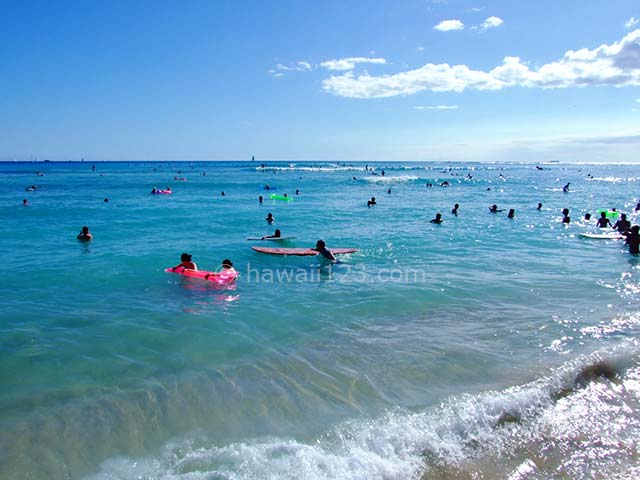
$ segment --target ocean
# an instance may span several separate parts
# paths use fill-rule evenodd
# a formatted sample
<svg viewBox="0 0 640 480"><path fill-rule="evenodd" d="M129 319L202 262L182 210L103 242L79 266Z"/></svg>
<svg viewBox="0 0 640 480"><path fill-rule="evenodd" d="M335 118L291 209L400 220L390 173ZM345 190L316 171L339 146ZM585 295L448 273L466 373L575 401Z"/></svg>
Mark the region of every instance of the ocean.
<svg viewBox="0 0 640 480"><path fill-rule="evenodd" d="M4 479L299 479L640 479L640 260L619 241L582 239L579 233L594 232L599 209L626 212L633 224L640 221L634 209L640 198L640 165L578 164L528 164L359 162L252 162L46 162L0 164L0 244L5 272L0 283L0 477ZM276 228L297 238L281 246L310 247L323 238L329 248L357 247L335 266L317 257L271 256L252 251L252 245L279 246L270 242L247 241L245 237L271 234ZM225 257L232 260L240 275L234 284L220 285L163 271L179 263L181 253L189 252L201 270L217 270ZM94 238L80 243L75 237L86 224ZM172 195L149 195L151 188L172 188ZM272 192L294 198L289 202L269 199ZM563 225L561 209L569 208L571 223ZM444 221L439 225L429 222L440 211ZM276 218L273 226L264 221L269 211ZM489 213L492 203L505 211Z"/></svg>

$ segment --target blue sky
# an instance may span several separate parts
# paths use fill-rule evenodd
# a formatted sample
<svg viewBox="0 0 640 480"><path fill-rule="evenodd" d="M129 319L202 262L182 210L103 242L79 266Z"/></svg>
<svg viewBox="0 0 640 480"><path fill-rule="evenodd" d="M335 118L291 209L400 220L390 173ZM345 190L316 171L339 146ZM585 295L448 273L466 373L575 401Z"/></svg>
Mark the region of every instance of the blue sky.
<svg viewBox="0 0 640 480"><path fill-rule="evenodd" d="M640 4L639 0L459 1L453 0L363 1L121 1L12 2L0 0L0 160L50 159L55 160L215 160L220 159L294 160L581 161L640 162Z"/></svg>

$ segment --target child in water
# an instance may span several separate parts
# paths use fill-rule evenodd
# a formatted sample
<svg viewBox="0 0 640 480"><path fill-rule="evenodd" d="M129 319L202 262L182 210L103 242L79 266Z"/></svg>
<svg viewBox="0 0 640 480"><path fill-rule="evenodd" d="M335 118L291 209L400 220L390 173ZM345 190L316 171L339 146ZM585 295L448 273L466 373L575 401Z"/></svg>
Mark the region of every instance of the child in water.
<svg viewBox="0 0 640 480"><path fill-rule="evenodd" d="M179 268L186 269L188 269L196 271L198 270L197 266L192 260L192 255L191 255L187 253L182 253L181 256L181 263L172 268L173 272L174 271Z"/></svg>

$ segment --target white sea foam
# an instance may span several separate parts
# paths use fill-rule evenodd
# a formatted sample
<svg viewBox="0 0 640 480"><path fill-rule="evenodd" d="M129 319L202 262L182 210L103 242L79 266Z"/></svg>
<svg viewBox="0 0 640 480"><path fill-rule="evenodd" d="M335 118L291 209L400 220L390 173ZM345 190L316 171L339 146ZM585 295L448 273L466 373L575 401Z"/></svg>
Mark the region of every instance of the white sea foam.
<svg viewBox="0 0 640 480"><path fill-rule="evenodd" d="M596 353L569 363L540 379L528 384L499 391L453 397L439 406L416 412L397 409L375 419L355 420L338 425L313 441L279 438L265 438L247 442L218 446L202 438L178 440L168 443L157 456L140 459L115 458L102 463L99 473L89 476L89 480L160 479L377 479L440 478L458 478L457 473L479 472L481 478L538 479L549 478L555 472L563 472L567 478L585 478L596 466L606 479L607 473L628 475L637 470L633 446L640 438L640 419L633 410L640 402L640 369L637 365L640 351L636 344L630 342L614 351ZM574 388L574 382L588 366L599 365L605 358L624 374L620 383L595 378ZM555 444L555 454L545 455L545 450Z"/></svg>

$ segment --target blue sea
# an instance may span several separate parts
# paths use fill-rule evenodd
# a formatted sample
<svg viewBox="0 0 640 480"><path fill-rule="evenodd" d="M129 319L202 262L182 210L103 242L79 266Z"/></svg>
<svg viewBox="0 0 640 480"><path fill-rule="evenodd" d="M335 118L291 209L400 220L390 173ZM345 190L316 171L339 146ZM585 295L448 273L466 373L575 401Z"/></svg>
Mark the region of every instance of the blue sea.
<svg viewBox="0 0 640 480"><path fill-rule="evenodd" d="M526 164L259 162L44 162L0 164L0 246L4 267L0 288L0 479L15 479L218 479L509 479L640 479L640 258L630 254L621 240L585 240L579 233L594 232L598 209L626 212L633 224L640 221L634 209L640 198L640 165ZM251 245L278 246L269 242L247 241L245 237L271 234L276 228L297 238L281 246L310 247L323 238L329 247L358 247L335 266L317 257L271 256L252 251ZM241 277L232 285L220 285L163 271L179 263L181 253L189 252L201 270L217 270L225 257L232 260ZM83 243L75 238L86 224L94 240ZM152 187L173 189L172 195L149 195ZM289 194L290 202L269 199L270 193ZM562 208L570 209L571 224L562 224ZM445 220L439 226L429 222L439 211ZM493 214L487 208L494 203L504 212ZM272 226L264 220L269 211L276 219ZM455 203L460 204L458 216L450 214Z"/></svg>

